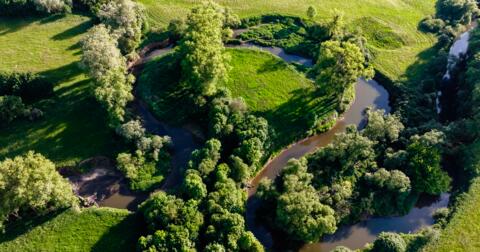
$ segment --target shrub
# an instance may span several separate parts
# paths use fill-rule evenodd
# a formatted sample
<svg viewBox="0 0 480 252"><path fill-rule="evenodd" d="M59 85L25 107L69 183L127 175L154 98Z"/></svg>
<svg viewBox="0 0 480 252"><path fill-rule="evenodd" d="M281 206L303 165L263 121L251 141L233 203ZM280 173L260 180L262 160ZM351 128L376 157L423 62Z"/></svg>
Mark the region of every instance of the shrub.
<svg viewBox="0 0 480 252"><path fill-rule="evenodd" d="M0 16L17 16L28 15L36 12L35 8L34 7L29 0L0 0Z"/></svg>
<svg viewBox="0 0 480 252"><path fill-rule="evenodd" d="M13 95L21 97L23 101L29 102L33 102L43 98L47 98L53 94L53 84L47 80L43 77L29 72L0 72L0 96L7 95Z"/></svg>
<svg viewBox="0 0 480 252"><path fill-rule="evenodd" d="M3 122L9 123L15 119L19 117L22 117L28 115L29 111L27 107L23 103L21 98L20 97L12 96L0 96L0 123L5 123Z"/></svg>
<svg viewBox="0 0 480 252"><path fill-rule="evenodd" d="M437 19L430 17L428 17L421 21L419 28L423 31L433 33L437 33L445 27L445 22L441 19Z"/></svg>
<svg viewBox="0 0 480 252"><path fill-rule="evenodd" d="M70 12L72 4L71 0L33 0L33 2L37 10L41 12L52 13L61 13Z"/></svg>
<svg viewBox="0 0 480 252"><path fill-rule="evenodd" d="M353 251L348 248L343 246L338 246L333 250L330 252L350 252Z"/></svg>
<svg viewBox="0 0 480 252"><path fill-rule="evenodd" d="M141 152L137 151L134 155L127 153L122 153L117 156L117 164L118 168L129 180L131 190L148 191L154 188L158 187L163 180L165 175L168 171L169 164L169 160L168 155L162 155L159 162L146 158Z"/></svg>
<svg viewBox="0 0 480 252"><path fill-rule="evenodd" d="M382 232L374 243L372 250L374 252L405 252L406 250L406 244L402 237L400 235L396 233L386 232Z"/></svg>

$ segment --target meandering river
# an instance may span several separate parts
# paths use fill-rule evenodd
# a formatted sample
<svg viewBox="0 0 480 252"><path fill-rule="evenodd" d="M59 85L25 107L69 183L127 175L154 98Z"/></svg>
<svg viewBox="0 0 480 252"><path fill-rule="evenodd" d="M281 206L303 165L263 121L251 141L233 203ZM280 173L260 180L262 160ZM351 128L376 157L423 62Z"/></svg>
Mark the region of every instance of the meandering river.
<svg viewBox="0 0 480 252"><path fill-rule="evenodd" d="M254 197L250 197L254 194L261 179L267 177L273 179L279 174L290 158L300 158L332 142L335 135L345 130L347 125L353 124L361 129L365 124L364 110L368 107L379 109L384 109L386 113L390 113L389 96L386 90L374 80L367 81L360 79L356 86L356 98L352 105L332 129L325 133L312 136L291 145L267 163L261 171L251 182L251 186L248 191L249 196L246 216L247 226L266 247L272 249L280 249L281 243L277 237L273 237L262 225L257 223L255 219L255 214L260 202ZM363 247L365 243L373 241L379 232L384 231L410 232L426 225L431 225L433 221L431 216L433 211L439 207L447 206L448 200L448 194L444 194L438 199L433 199L422 205L418 205L407 215L401 217L379 218L371 218L354 225L342 227L333 235L327 237L321 242L304 246L300 251L327 251L338 245L348 246L353 249ZM146 104L138 98L131 106L141 119L146 130L151 133L161 135L168 135L172 138L173 146L172 164L173 168L171 173L166 179L161 189L173 188L181 182L183 169L190 157L191 152L195 149L201 147L192 130L185 127L172 127L156 119L150 112ZM145 198L144 194L135 195L128 191L123 194L121 189L101 201L99 205L120 208L132 208L132 202L137 202L139 198ZM268 51L290 63L294 62L308 66L313 66L312 60L298 56L288 54L281 48L262 47L251 44L244 44L234 47L254 48ZM169 47L151 51L142 57L140 65L147 62L155 57L169 52L173 49ZM117 182L121 188L126 183Z"/></svg>

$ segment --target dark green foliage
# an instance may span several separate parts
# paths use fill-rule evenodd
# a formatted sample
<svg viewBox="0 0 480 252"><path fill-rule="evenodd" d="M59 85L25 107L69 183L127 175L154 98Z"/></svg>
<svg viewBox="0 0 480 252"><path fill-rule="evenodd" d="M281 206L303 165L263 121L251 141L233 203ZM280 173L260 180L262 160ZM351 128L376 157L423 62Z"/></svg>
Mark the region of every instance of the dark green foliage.
<svg viewBox="0 0 480 252"><path fill-rule="evenodd" d="M453 25L457 24L461 24L465 25L470 23L474 15L478 14L478 9L477 4L475 0L439 0L436 7L437 9L437 16Z"/></svg>
<svg viewBox="0 0 480 252"><path fill-rule="evenodd" d="M253 175L260 166L262 161L266 154L270 146L268 122L263 118L254 116L246 111L246 106L242 99L233 99L225 97L214 99L210 112L210 134L214 137L221 139L226 144L225 148L227 155L233 154L237 157L232 160L234 163L234 175L238 182L245 178L246 172L243 165L250 167L247 175Z"/></svg>
<svg viewBox="0 0 480 252"><path fill-rule="evenodd" d="M291 160L287 166L283 171L281 176L283 181L282 190L277 199L276 216L275 221L280 228L292 236L293 239L308 242L314 242L319 240L324 234L333 233L336 229L336 221L334 215L334 211L328 206L321 203L318 195L311 184L312 174L307 172L306 160Z"/></svg>
<svg viewBox="0 0 480 252"><path fill-rule="evenodd" d="M379 235L379 237L375 241L372 250L372 252L405 252L406 250L406 244L402 237L399 235L395 233L384 232Z"/></svg>
<svg viewBox="0 0 480 252"><path fill-rule="evenodd" d="M150 230L154 231L155 234L140 238L138 245L139 250L144 251L151 251L151 249L155 249L159 251L170 251L174 250L183 251L188 251L194 249L196 240L198 237L200 229L204 222L202 213L198 211L198 203L192 200L185 202L183 200L171 195L168 195L164 192L157 192L151 196L148 200L141 204L139 210L143 215L148 225Z"/></svg>
<svg viewBox="0 0 480 252"><path fill-rule="evenodd" d="M170 39L173 41L177 41L181 39L185 33L186 27L185 21L182 19L175 19L171 20L168 26L168 30Z"/></svg>
<svg viewBox="0 0 480 252"><path fill-rule="evenodd" d="M441 31L445 26L445 22L441 19L437 18L433 18L430 16L426 18L420 23L420 24L419 28L423 31L426 32L437 33Z"/></svg>
<svg viewBox="0 0 480 252"><path fill-rule="evenodd" d="M441 154L439 148L435 143L439 143L432 134L428 134L428 133L421 137L413 137L411 142L407 149L408 160L407 175L411 178L413 189L418 192L424 192L429 194L436 195L448 191L450 188L451 179L446 172L442 170L440 163L441 159Z"/></svg>
<svg viewBox="0 0 480 252"><path fill-rule="evenodd" d="M0 96L0 125L5 124L7 124L13 121L14 119L23 117L29 114L29 110L24 103L23 103L21 98L16 96Z"/></svg>
<svg viewBox="0 0 480 252"><path fill-rule="evenodd" d="M18 16L16 17L32 15L38 14L33 4L30 0L0 0L0 16Z"/></svg>
<svg viewBox="0 0 480 252"><path fill-rule="evenodd" d="M123 124L117 127L116 131L131 147L133 154L127 153L120 153L117 157L117 168L122 171L129 180L130 188L134 190L149 191L159 186L170 169L170 157L165 148L170 144L170 137L162 137L155 135L147 135L139 120L135 120Z"/></svg>
<svg viewBox="0 0 480 252"><path fill-rule="evenodd" d="M240 38L245 41L250 41L263 46L275 46L283 48L289 53L303 55L308 57L312 57L316 54L315 49L318 43L312 40L308 39L308 35L307 31L304 27L279 23L275 23L273 24L263 24L257 27L251 29L246 32L241 34Z"/></svg>
<svg viewBox="0 0 480 252"><path fill-rule="evenodd" d="M74 9L86 11L89 11L94 14L97 13L101 6L109 1L110 0L75 0L73 1L74 7Z"/></svg>
<svg viewBox="0 0 480 252"><path fill-rule="evenodd" d="M336 136L332 143L316 152L308 157L308 164L309 170L315 175L314 184L319 185L330 184L337 180L349 180L354 182L367 171L371 171L377 168L375 161L376 156L373 148L374 142L360 134L354 127L348 129L346 133L343 133Z"/></svg>
<svg viewBox="0 0 480 252"><path fill-rule="evenodd" d="M37 101L41 99L50 97L53 93L53 84L45 78L29 72L0 72L0 96L9 95L13 95L21 97L25 102L32 102Z"/></svg>
<svg viewBox="0 0 480 252"><path fill-rule="evenodd" d="M372 197L371 206L372 209L367 211L383 216L398 213L404 213L408 211L410 207L407 201L411 189L410 180L403 172L396 170L388 171L382 168L373 173L367 173L365 176L365 180L370 192L370 197Z"/></svg>
<svg viewBox="0 0 480 252"><path fill-rule="evenodd" d="M192 154L192 158L188 164L189 169L193 169L197 170L202 178L208 177L210 173L214 171L217 164L220 158L221 142L216 139L210 139L205 143L205 147L199 150L195 150Z"/></svg>
<svg viewBox="0 0 480 252"><path fill-rule="evenodd" d="M207 196L207 190L206 186L203 182L202 178L197 170L189 169L188 169L186 173L186 175L182 185L182 191L185 196L185 198L190 199L201 200Z"/></svg>

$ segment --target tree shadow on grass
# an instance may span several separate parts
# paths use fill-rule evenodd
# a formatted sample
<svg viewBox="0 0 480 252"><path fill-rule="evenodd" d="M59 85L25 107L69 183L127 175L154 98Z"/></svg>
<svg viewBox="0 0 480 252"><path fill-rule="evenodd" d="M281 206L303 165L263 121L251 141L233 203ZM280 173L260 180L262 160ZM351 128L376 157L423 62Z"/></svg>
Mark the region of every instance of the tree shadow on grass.
<svg viewBox="0 0 480 252"><path fill-rule="evenodd" d="M276 58L272 58L262 64L262 65L257 71L257 73L261 74L262 73L273 72L278 70L285 69L288 65L285 61L281 60L279 60Z"/></svg>
<svg viewBox="0 0 480 252"><path fill-rule="evenodd" d="M26 217L23 219L19 219L11 223L7 223L6 232L3 234L0 233L0 243L6 242L14 240L18 237L30 231L34 228L43 224L53 219L67 210L67 209L55 211L42 216L30 217Z"/></svg>
<svg viewBox="0 0 480 252"><path fill-rule="evenodd" d="M22 18L24 19L18 18L4 17L0 17L0 21L3 25L4 26L0 28L0 36L1 36L16 32L21 30L37 20L37 18Z"/></svg>
<svg viewBox="0 0 480 252"><path fill-rule="evenodd" d="M172 124L178 126L188 122L195 113L196 106L193 101L192 96L192 89L185 83L180 81L181 77L180 66L180 62L178 58L175 54L168 54L160 58L155 59L147 64L138 79L137 84L137 90L142 100L146 102L157 118L167 121Z"/></svg>
<svg viewBox="0 0 480 252"><path fill-rule="evenodd" d="M325 117L331 113L337 106L334 97L327 97L320 95L318 91L312 88L302 88L291 92L292 96L289 100L278 107L269 111L258 113L260 116L264 116L275 130L276 134L274 140L277 146L284 146L306 135L309 128L309 115L313 113L317 115L320 118Z"/></svg>
<svg viewBox="0 0 480 252"><path fill-rule="evenodd" d="M68 64L61 66L57 68L47 70L37 73L47 78L51 81L56 85L66 82L71 81L75 78L83 73L79 66L79 62L78 61L76 62L72 62Z"/></svg>
<svg viewBox="0 0 480 252"><path fill-rule="evenodd" d="M92 20L88 20L68 29L62 32L57 34L52 37L53 40L62 40L69 39L84 33L93 26L93 24Z"/></svg>
<svg viewBox="0 0 480 252"><path fill-rule="evenodd" d="M135 249L138 239L143 232L144 227L143 222L139 216L140 215L132 214L125 218L119 223L117 225L113 226L105 233L104 233L92 248L91 251L105 252L112 251L110 252L127 251L135 251Z"/></svg>
<svg viewBox="0 0 480 252"><path fill-rule="evenodd" d="M50 23L55 22L67 16L64 14L55 14L57 15L52 15L42 18L39 23L42 24L46 24Z"/></svg>

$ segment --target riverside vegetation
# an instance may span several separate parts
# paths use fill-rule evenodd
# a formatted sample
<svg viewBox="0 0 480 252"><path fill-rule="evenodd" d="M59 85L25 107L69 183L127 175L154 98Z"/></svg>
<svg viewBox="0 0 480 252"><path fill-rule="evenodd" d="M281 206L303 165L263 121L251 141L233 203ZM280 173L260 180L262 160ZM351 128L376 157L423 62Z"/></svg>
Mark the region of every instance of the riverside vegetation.
<svg viewBox="0 0 480 252"><path fill-rule="evenodd" d="M421 194L437 195L449 191L454 191L452 208L437 211L437 225L414 234L383 233L364 251L390 251L447 250L459 248L458 230L467 229L465 221L478 201L475 196L478 173L476 169L475 91L477 64L478 31L473 31L468 55L451 70L458 90L450 103L443 101L441 106L457 108L456 116L435 113L434 96L438 88L443 88L442 77L447 60L447 49L479 13L476 0L443 0L418 3L399 1L359 2L347 7L335 0L312 6L301 1L293 8L286 2L223 3L226 7L210 1L194 6L183 1L162 2L120 0L116 1L0 1L0 41L7 49L1 52L0 77L0 157L0 191L3 235L0 239L0 250L31 250L43 243L47 250L107 250L125 249L143 251L264 251L263 245L249 229L245 218L248 198L245 190L269 158L286 146L306 136L324 132L350 107L355 96L355 83L360 78L379 78L392 95L393 114L385 116L384 111L367 110L365 128L350 127L336 136L332 143L298 160L291 160L276 179L262 182L255 196L262 201L258 214L270 230L286 234L292 243L315 242L341 225L353 223L366 216L386 216L407 213ZM69 183L55 171L61 167L81 172L86 168L74 166L79 160L101 154L116 160L117 168L124 174L131 189L151 193L135 213L104 208L82 208ZM172 125L194 125L200 132L202 147L192 152L187 167L172 167L172 138L148 131L136 114L135 99L143 99L159 120ZM132 64L139 59L140 44L167 38L173 44L172 52L139 66ZM313 65L290 64L266 52L242 48L227 48L244 43L279 47L288 52L312 59ZM180 169L181 182L163 191L159 189L172 169ZM470 249L477 245L473 229L468 236ZM459 162L465 171L454 173L450 166ZM231 29L247 29L235 38ZM30 52L43 54L25 62ZM93 233L80 232L91 227ZM29 38L33 43L18 43ZM350 250L340 246L337 251Z"/></svg>

